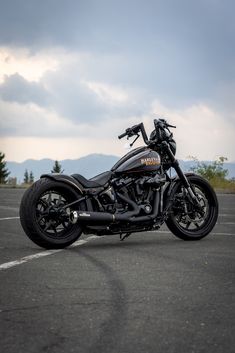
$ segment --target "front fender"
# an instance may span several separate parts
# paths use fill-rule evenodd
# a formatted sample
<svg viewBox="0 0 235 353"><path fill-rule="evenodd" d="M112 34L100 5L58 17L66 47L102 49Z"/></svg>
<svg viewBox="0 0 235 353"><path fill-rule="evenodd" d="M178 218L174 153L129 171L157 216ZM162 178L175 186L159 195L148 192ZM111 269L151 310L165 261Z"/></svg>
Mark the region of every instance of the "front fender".
<svg viewBox="0 0 235 353"><path fill-rule="evenodd" d="M167 186L164 192L165 195L169 195L171 192L171 191L175 186L177 184L180 182L180 179L177 174L176 176L173 177ZM197 174L189 172L183 174L187 177L196 176Z"/></svg>
<svg viewBox="0 0 235 353"><path fill-rule="evenodd" d="M62 183L72 186L75 190L80 190L78 191L82 194L84 194L84 189L80 183L74 178L71 176L63 174L57 173L52 173L48 174L44 174L39 177L42 178L46 178Z"/></svg>
<svg viewBox="0 0 235 353"><path fill-rule="evenodd" d="M164 190L164 195L163 197L164 209L168 203L169 202L172 191L176 186L176 185L182 181L180 179L177 175L172 178L171 179L168 183L168 184ZM184 173L186 177L190 177L195 176L198 174L188 172L190 173Z"/></svg>

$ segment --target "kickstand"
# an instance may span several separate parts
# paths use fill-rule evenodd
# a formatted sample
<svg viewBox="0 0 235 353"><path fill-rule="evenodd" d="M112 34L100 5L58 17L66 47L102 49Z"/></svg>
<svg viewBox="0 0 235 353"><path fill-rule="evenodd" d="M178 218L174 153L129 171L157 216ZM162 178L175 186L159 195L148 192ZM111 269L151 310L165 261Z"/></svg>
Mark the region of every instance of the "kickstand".
<svg viewBox="0 0 235 353"><path fill-rule="evenodd" d="M120 241L122 241L126 238L130 236L132 234L130 232L126 233L126 234L122 236L122 233L120 233Z"/></svg>

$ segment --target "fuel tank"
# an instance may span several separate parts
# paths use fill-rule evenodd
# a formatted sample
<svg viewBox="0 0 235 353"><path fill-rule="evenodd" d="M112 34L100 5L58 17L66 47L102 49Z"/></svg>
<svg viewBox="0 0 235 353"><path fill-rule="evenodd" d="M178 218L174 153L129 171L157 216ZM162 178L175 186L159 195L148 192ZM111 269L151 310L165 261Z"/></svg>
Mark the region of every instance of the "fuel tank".
<svg viewBox="0 0 235 353"><path fill-rule="evenodd" d="M161 162L160 156L157 152L150 149L146 147L140 147L128 153L117 162L112 169L116 173L123 173L121 174L129 173L127 174L134 173L144 173L155 172L160 168Z"/></svg>

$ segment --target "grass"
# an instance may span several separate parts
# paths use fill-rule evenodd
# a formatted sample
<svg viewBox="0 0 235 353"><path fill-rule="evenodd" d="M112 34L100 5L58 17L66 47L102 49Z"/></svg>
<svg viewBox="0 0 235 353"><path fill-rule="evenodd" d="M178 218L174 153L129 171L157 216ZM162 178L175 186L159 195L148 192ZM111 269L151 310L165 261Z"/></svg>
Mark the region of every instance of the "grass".
<svg viewBox="0 0 235 353"><path fill-rule="evenodd" d="M221 192L231 193L235 193L235 180L231 180L214 178L215 179L210 180L209 182L216 191Z"/></svg>
<svg viewBox="0 0 235 353"><path fill-rule="evenodd" d="M25 189L23 188L27 188L31 185L27 184L0 184L0 188L11 189L18 188L16 189L20 188Z"/></svg>

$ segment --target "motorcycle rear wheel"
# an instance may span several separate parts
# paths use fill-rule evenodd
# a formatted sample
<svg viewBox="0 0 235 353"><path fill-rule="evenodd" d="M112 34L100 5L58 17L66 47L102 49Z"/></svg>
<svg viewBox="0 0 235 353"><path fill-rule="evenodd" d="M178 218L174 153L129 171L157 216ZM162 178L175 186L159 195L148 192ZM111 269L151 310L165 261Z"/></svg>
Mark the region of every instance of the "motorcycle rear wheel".
<svg viewBox="0 0 235 353"><path fill-rule="evenodd" d="M181 182L178 182L172 192L171 197L174 200L166 223L170 231L179 238L185 240L199 240L203 238L211 232L215 225L218 217L218 202L216 194L210 184L203 178L197 175L187 177L195 193L200 201L199 203L202 207L202 213L198 212L194 207L192 202L191 202L186 190Z"/></svg>
<svg viewBox="0 0 235 353"><path fill-rule="evenodd" d="M46 178L42 178L34 183L33 185L26 190L21 201L20 210L20 218L21 224L26 234L33 242L41 247L48 249L58 249L67 247L79 238L82 233L82 227L78 224L72 224L69 220L69 215L72 210L85 209L85 206L82 202L70 207L66 207L66 205L82 197L73 188L68 185L57 182Z"/></svg>

